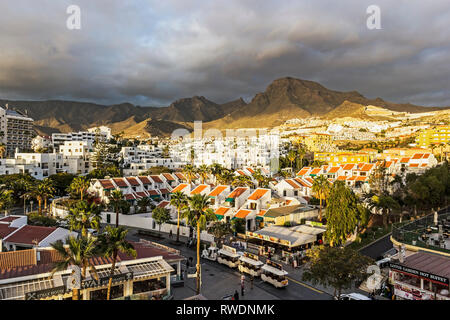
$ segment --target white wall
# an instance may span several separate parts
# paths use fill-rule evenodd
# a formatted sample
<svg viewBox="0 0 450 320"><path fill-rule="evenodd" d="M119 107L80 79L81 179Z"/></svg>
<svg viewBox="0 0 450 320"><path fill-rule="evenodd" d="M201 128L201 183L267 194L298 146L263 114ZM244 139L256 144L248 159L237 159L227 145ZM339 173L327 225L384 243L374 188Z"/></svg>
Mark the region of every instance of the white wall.
<svg viewBox="0 0 450 320"><path fill-rule="evenodd" d="M44 239L39 243L39 247L49 247L51 243L53 243L57 241L58 240L62 240L64 244L65 243L65 239L69 236L74 236L75 238L78 234L79 233L69 231L69 230L62 228L59 227L52 233L47 237Z"/></svg>
<svg viewBox="0 0 450 320"><path fill-rule="evenodd" d="M141 214L127 215L119 214L119 225L130 227L139 228L148 230L159 231L159 225L155 223L153 225L153 220L150 214L146 213ZM161 224L161 232L169 233L171 229L173 234L175 237L177 230L177 224ZM111 218L110 223L113 224L115 223L115 212L101 212L102 219L101 223L107 223L106 217L109 213ZM212 242L214 241L214 237L205 231L202 231L200 238L205 241ZM180 225L180 236L189 236L189 227L183 226Z"/></svg>

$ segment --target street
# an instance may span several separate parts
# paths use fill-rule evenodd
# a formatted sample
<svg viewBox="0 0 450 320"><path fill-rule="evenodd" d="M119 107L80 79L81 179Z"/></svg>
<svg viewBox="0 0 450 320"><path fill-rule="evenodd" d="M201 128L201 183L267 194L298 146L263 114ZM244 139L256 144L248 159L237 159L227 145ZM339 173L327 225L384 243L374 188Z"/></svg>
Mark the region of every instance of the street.
<svg viewBox="0 0 450 320"><path fill-rule="evenodd" d="M289 274L288 279L290 284L285 288L278 289L270 284L264 282L258 278L254 279L253 288L251 290L250 277L246 276L244 297L241 297L240 282L241 275L237 269L232 269L216 262L205 259L201 259L202 267L202 294L208 299L219 300L228 295L233 294L237 289L241 300L328 300L332 299L330 294L319 289L313 287L301 281L301 272L297 269L295 270L285 265L285 267ZM134 241L139 241L140 238L156 242L178 249L185 258L192 257L195 265L196 257L196 253L195 248L188 248L184 245L176 246L170 243L169 238L157 239L156 238L138 235L136 230L130 229L128 239ZM197 294L195 290L196 286L195 278L190 278L185 280L185 287L173 288L174 299L183 299ZM180 241L186 242L185 238L181 237Z"/></svg>

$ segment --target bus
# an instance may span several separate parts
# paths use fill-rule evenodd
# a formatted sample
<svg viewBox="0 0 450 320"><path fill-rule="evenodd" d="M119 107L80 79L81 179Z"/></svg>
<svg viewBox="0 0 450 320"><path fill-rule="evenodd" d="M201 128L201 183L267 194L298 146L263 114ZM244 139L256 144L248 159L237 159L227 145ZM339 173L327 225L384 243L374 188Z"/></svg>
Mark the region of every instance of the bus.
<svg viewBox="0 0 450 320"><path fill-rule="evenodd" d="M238 267L239 263L239 259L240 255L236 252L236 249L225 245L223 245L221 249L218 251L217 260L219 263L224 264L231 268L235 268Z"/></svg>
<svg viewBox="0 0 450 320"><path fill-rule="evenodd" d="M239 258L239 266L238 268L240 272L249 274L250 275L254 277L258 277L260 276L262 271L261 268L263 266L263 262L259 261L259 257L256 255L246 252L245 251L244 255Z"/></svg>
<svg viewBox="0 0 450 320"><path fill-rule="evenodd" d="M270 283L276 287L276 288L280 288L285 287L288 285L288 281L286 277L289 273L284 270L283 271L282 265L279 264L269 260L267 260L265 264L262 267L261 280Z"/></svg>

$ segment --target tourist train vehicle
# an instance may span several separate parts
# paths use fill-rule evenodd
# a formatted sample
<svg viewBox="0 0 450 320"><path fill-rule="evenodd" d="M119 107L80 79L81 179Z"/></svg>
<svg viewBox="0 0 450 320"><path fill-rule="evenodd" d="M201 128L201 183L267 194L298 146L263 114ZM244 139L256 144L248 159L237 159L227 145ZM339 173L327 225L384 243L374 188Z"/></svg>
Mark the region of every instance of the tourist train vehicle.
<svg viewBox="0 0 450 320"><path fill-rule="evenodd" d="M202 252L202 258L205 258L209 260L216 261L218 256L218 252L220 250L215 246L210 246L207 250L205 246L205 248Z"/></svg>
<svg viewBox="0 0 450 320"><path fill-rule="evenodd" d="M288 281L286 277L289 273L284 270L283 271L282 265L279 264L269 260L265 261L267 262L262 267L261 280L270 283L276 287L279 288L284 287L288 285Z"/></svg>
<svg viewBox="0 0 450 320"><path fill-rule="evenodd" d="M221 249L219 250L218 251L217 262L224 264L231 268L235 268L238 267L240 254L237 253L236 249L229 246L223 245Z"/></svg>
<svg viewBox="0 0 450 320"><path fill-rule="evenodd" d="M249 274L250 275L254 277L258 277L260 276L262 272L261 268L264 264L263 262L259 261L259 257L256 255L246 252L239 259L239 266L238 268L240 272Z"/></svg>

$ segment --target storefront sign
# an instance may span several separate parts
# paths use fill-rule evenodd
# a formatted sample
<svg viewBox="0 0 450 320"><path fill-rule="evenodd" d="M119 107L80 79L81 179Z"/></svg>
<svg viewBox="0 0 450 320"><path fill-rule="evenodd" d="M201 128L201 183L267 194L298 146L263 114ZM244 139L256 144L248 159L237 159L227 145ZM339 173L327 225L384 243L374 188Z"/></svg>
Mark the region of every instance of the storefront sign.
<svg viewBox="0 0 450 320"><path fill-rule="evenodd" d="M398 264L394 263L389 263L389 268L402 272L410 274L426 279L443 284L448 286L449 284L449 280L448 278L436 275L422 271L418 270Z"/></svg>
<svg viewBox="0 0 450 320"><path fill-rule="evenodd" d="M100 278L98 281L95 279L91 279L82 281L81 288L84 289L91 288L100 287L108 285L110 276L108 276ZM127 273L122 273L113 275L112 279L112 283L117 283L119 282L131 280L133 277L133 272L125 272Z"/></svg>
<svg viewBox="0 0 450 320"><path fill-rule="evenodd" d="M25 294L25 300L38 300L43 299L49 297L60 295L65 293L65 286L60 286L56 287L32 292L29 292Z"/></svg>

